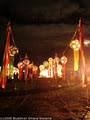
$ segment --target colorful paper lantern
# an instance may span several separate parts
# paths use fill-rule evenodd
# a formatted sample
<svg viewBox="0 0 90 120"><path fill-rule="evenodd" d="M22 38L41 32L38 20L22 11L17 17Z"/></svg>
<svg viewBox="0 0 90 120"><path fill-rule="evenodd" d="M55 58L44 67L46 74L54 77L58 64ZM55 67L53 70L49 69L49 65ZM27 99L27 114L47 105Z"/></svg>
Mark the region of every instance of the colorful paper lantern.
<svg viewBox="0 0 90 120"><path fill-rule="evenodd" d="M15 55L19 53L19 49L15 46L11 45L13 46L10 46L10 54Z"/></svg>
<svg viewBox="0 0 90 120"><path fill-rule="evenodd" d="M24 66L23 62L19 62L17 65L19 69L24 67Z"/></svg>
<svg viewBox="0 0 90 120"><path fill-rule="evenodd" d="M67 63L67 59L64 55L62 58L61 56L61 62L62 64L66 64Z"/></svg>
<svg viewBox="0 0 90 120"><path fill-rule="evenodd" d="M25 58L23 62L24 64L24 80L27 81L28 75L28 66L30 62L26 53Z"/></svg>
<svg viewBox="0 0 90 120"><path fill-rule="evenodd" d="M80 46L80 44L78 40L77 39L72 41L71 40L70 47L75 50L79 50Z"/></svg>
<svg viewBox="0 0 90 120"><path fill-rule="evenodd" d="M40 65L39 67L40 71L44 70L45 68L45 66L44 65Z"/></svg>
<svg viewBox="0 0 90 120"><path fill-rule="evenodd" d="M66 78L66 67L67 59L64 55L63 57L61 57L62 69L62 79L65 80Z"/></svg>
<svg viewBox="0 0 90 120"><path fill-rule="evenodd" d="M22 80L23 76L23 70L24 66L23 62L19 62L17 65L19 70L18 79L21 80Z"/></svg>
<svg viewBox="0 0 90 120"><path fill-rule="evenodd" d="M71 41L70 46L73 50L74 54L74 71L77 71L78 69L79 56L79 52L80 46L79 42L76 38L76 40Z"/></svg>
<svg viewBox="0 0 90 120"><path fill-rule="evenodd" d="M49 64L48 61L44 61L43 64L46 68Z"/></svg>

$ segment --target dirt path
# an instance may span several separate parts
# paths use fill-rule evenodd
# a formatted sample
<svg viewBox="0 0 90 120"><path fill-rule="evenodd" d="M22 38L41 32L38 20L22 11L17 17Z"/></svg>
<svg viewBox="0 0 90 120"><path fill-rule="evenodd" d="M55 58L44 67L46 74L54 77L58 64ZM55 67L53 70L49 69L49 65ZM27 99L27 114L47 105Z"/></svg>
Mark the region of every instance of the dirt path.
<svg viewBox="0 0 90 120"><path fill-rule="evenodd" d="M27 117L31 117L40 119L41 117L50 119L50 118L54 120L81 120L83 116L87 110L86 108L87 104L86 89L87 88L83 89L79 86L72 86L71 88L69 87L64 87L60 89L56 90L55 90L44 92L33 94L29 94L19 106L19 108L18 106L15 112L14 110L14 116L20 116ZM86 120L89 120L89 117L90 112L88 112L87 116L84 117L88 117L88 119Z"/></svg>

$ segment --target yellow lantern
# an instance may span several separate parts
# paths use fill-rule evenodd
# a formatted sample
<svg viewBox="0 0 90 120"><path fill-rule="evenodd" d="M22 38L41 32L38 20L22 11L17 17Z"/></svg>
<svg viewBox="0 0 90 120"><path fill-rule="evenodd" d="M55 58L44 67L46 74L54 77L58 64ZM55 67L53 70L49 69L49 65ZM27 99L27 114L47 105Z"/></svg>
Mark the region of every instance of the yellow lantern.
<svg viewBox="0 0 90 120"><path fill-rule="evenodd" d="M71 40L70 46L73 50L74 54L74 71L77 71L78 69L79 56L79 54L80 44L78 40L77 39L72 41Z"/></svg>
<svg viewBox="0 0 90 120"><path fill-rule="evenodd" d="M49 62L54 60L52 59L54 58L49 58L48 60Z"/></svg>
<svg viewBox="0 0 90 120"><path fill-rule="evenodd" d="M44 65L40 65L39 67L40 71L44 70L45 68L45 66Z"/></svg>
<svg viewBox="0 0 90 120"><path fill-rule="evenodd" d="M46 68L48 65L48 61L44 61L43 64Z"/></svg>
<svg viewBox="0 0 90 120"><path fill-rule="evenodd" d="M72 41L71 40L70 47L75 50L79 50L80 46L80 44L78 40L77 39Z"/></svg>
<svg viewBox="0 0 90 120"><path fill-rule="evenodd" d="M49 58L48 61L49 61L49 65L52 66L53 62L53 58Z"/></svg>

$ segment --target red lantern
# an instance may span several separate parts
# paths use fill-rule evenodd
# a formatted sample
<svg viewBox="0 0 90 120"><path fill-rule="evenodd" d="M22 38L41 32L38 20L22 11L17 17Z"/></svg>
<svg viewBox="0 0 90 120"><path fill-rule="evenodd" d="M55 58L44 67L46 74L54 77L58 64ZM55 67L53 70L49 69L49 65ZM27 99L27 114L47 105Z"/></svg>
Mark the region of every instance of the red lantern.
<svg viewBox="0 0 90 120"><path fill-rule="evenodd" d="M20 80L22 80L23 76L23 70L24 66L23 62L19 62L17 66L18 66L19 71L18 78Z"/></svg>

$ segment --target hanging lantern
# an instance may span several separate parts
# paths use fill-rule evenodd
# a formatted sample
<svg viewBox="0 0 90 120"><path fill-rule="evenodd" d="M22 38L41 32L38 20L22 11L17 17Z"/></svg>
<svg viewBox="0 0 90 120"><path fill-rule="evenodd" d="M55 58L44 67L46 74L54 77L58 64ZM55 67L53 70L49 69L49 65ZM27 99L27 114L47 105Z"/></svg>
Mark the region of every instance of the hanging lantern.
<svg viewBox="0 0 90 120"><path fill-rule="evenodd" d="M48 60L49 62L54 60L52 59L54 58L49 58Z"/></svg>
<svg viewBox="0 0 90 120"><path fill-rule="evenodd" d="M46 68L49 64L48 61L44 61L43 64Z"/></svg>
<svg viewBox="0 0 90 120"><path fill-rule="evenodd" d="M75 50L79 50L80 46L79 42L77 39L72 41L71 40L70 47Z"/></svg>
<svg viewBox="0 0 90 120"><path fill-rule="evenodd" d="M48 61L49 61L49 65L52 66L53 62L53 58L49 58Z"/></svg>
<svg viewBox="0 0 90 120"><path fill-rule="evenodd" d="M37 71L38 69L38 67L34 65L33 68L34 71Z"/></svg>
<svg viewBox="0 0 90 120"><path fill-rule="evenodd" d="M24 66L23 62L19 62L17 65L19 70L18 77L19 80L22 80L23 76L23 70Z"/></svg>
<svg viewBox="0 0 90 120"><path fill-rule="evenodd" d="M64 64L66 64L67 63L67 59L64 55L61 59L61 63Z"/></svg>
<svg viewBox="0 0 90 120"><path fill-rule="evenodd" d="M49 77L53 77L53 58L50 57L48 60L49 61L48 74Z"/></svg>
<svg viewBox="0 0 90 120"><path fill-rule="evenodd" d="M71 41L70 46L73 50L74 54L74 71L77 71L78 69L79 56L79 52L80 46L79 42L76 38L76 40Z"/></svg>
<svg viewBox="0 0 90 120"><path fill-rule="evenodd" d="M26 53L25 58L23 62L25 65L29 65L30 61L29 62L28 57Z"/></svg>
<svg viewBox="0 0 90 120"><path fill-rule="evenodd" d="M18 68L23 68L24 66L23 62L20 62L17 64Z"/></svg>
<svg viewBox="0 0 90 120"><path fill-rule="evenodd" d="M10 46L10 54L15 55L19 53L19 49L15 46L11 45L13 46Z"/></svg>
<svg viewBox="0 0 90 120"><path fill-rule="evenodd" d="M40 65L39 67L40 71L44 70L45 68L45 66L44 65Z"/></svg>
<svg viewBox="0 0 90 120"><path fill-rule="evenodd" d="M24 60L23 63L27 65L29 65L30 61L28 60Z"/></svg>
<svg viewBox="0 0 90 120"><path fill-rule="evenodd" d="M67 59L64 55L63 57L61 57L62 69L62 79L65 80L66 80L66 67Z"/></svg>
<svg viewBox="0 0 90 120"><path fill-rule="evenodd" d="M27 81L28 75L28 67L30 62L27 55L26 53L25 58L23 62L24 64L24 71L23 69L24 75L24 80Z"/></svg>
<svg viewBox="0 0 90 120"><path fill-rule="evenodd" d="M19 69L15 67L14 67L13 71L15 75L18 74L19 74Z"/></svg>

